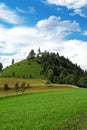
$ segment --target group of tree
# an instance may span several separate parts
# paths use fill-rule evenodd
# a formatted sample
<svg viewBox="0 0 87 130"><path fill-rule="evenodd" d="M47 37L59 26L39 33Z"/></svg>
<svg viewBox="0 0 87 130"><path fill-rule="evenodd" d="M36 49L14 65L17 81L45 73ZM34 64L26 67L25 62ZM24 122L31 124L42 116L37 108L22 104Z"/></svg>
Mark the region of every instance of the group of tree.
<svg viewBox="0 0 87 130"><path fill-rule="evenodd" d="M23 95L24 92L26 91L24 90L30 88L30 84L28 82L27 86L25 82L20 83L22 84L20 86L18 82L17 81L14 85L14 89L16 93L17 96L18 94L18 92L21 91ZM7 83L5 83L3 88L4 88L6 95L7 96L8 91L11 89Z"/></svg>
<svg viewBox="0 0 87 130"><path fill-rule="evenodd" d="M42 69L40 73L44 75L45 75L46 79L53 83L65 84L69 84L76 85L80 87L87 87L87 72L81 69L79 65L78 67L77 64L73 64L69 59L64 57L65 56L60 56L59 53L52 53L46 52L48 51L43 52L41 56L37 56L35 57L34 49L33 51L32 49L27 58L29 60L31 58L35 58L36 62L37 61L40 65L41 63Z"/></svg>

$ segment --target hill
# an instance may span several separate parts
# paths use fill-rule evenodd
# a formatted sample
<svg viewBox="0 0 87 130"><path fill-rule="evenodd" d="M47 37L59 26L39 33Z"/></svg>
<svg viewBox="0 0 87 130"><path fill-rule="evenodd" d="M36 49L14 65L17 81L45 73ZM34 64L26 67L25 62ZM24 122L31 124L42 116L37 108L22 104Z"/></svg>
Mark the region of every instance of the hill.
<svg viewBox="0 0 87 130"><path fill-rule="evenodd" d="M4 69L1 75L1 77L11 77L26 78L41 79L45 79L52 83L64 84L68 84L75 85L81 87L87 87L87 72L82 70L79 65L78 67L77 64L74 64L68 59L63 56L61 56L57 53L50 53L46 51L41 54L41 56L35 56L34 50L32 50L29 54L26 60L21 61L10 66Z"/></svg>
<svg viewBox="0 0 87 130"><path fill-rule="evenodd" d="M23 61L18 62L12 65L11 65L3 70L2 75L2 77L12 77L27 78L42 79L44 79L44 75L41 75L40 73L42 68L40 64L38 64L35 60L31 60L28 62L27 60L23 60Z"/></svg>

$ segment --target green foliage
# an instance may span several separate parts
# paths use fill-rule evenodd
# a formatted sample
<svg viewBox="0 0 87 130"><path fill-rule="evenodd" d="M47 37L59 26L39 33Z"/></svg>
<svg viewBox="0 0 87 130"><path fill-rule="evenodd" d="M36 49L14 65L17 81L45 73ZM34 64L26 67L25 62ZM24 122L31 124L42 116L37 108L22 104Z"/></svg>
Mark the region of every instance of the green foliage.
<svg viewBox="0 0 87 130"><path fill-rule="evenodd" d="M4 89L5 91L9 90L8 84L6 82L4 85Z"/></svg>
<svg viewBox="0 0 87 130"><path fill-rule="evenodd" d="M52 83L48 80L48 82L47 80L45 84L48 85Z"/></svg>
<svg viewBox="0 0 87 130"><path fill-rule="evenodd" d="M22 88L22 95L24 93L25 89L25 82L22 82L20 87Z"/></svg>
<svg viewBox="0 0 87 130"><path fill-rule="evenodd" d="M79 87L83 87L87 88L87 76L85 77L81 77L79 81L78 80L78 84L81 86Z"/></svg>
<svg viewBox="0 0 87 130"><path fill-rule="evenodd" d="M46 92L38 93L28 94L20 96L9 97L7 98L2 98L0 101L0 129L3 130L87 130L87 90L85 89L78 89L72 90L74 89L68 89L70 90L66 90Z"/></svg>
<svg viewBox="0 0 87 130"><path fill-rule="evenodd" d="M12 75L14 78L16 76L15 72L13 72Z"/></svg>
<svg viewBox="0 0 87 130"><path fill-rule="evenodd" d="M1 62L0 65L0 71L2 71L3 66Z"/></svg>
<svg viewBox="0 0 87 130"><path fill-rule="evenodd" d="M53 70L51 69L50 68L47 72L47 76L48 80L51 80L49 81L53 82L54 74Z"/></svg>
<svg viewBox="0 0 87 130"><path fill-rule="evenodd" d="M32 49L27 57L27 60L32 59L36 58L35 57L35 53L33 49Z"/></svg>
<svg viewBox="0 0 87 130"><path fill-rule="evenodd" d="M27 88L31 88L30 84L28 83L26 87Z"/></svg>
<svg viewBox="0 0 87 130"><path fill-rule="evenodd" d="M13 58L12 60L12 64L14 64L15 63Z"/></svg>
<svg viewBox="0 0 87 130"><path fill-rule="evenodd" d="M83 84L85 85L81 85L81 81L80 83L81 77L86 77L86 73L78 66L77 65L72 63L69 59L67 59L63 56L59 56L58 52L57 54L55 53L44 52L43 54L42 52L42 55L39 60L40 60L39 62L41 63L42 67L42 74L44 74L47 78L49 80L53 83L69 84L71 84L85 87L86 86L84 82Z"/></svg>
<svg viewBox="0 0 87 130"><path fill-rule="evenodd" d="M9 87L7 83L4 84L4 89L6 93L6 97L7 96L7 92L9 89Z"/></svg>
<svg viewBox="0 0 87 130"><path fill-rule="evenodd" d="M14 88L15 86L15 90L18 96L18 92L19 86L18 82L16 82Z"/></svg>

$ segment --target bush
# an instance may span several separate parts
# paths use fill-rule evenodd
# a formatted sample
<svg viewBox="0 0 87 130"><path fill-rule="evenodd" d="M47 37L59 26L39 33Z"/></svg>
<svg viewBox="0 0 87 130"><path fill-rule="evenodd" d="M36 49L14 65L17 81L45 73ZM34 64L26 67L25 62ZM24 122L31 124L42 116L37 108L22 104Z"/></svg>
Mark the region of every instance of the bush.
<svg viewBox="0 0 87 130"><path fill-rule="evenodd" d="M46 81L45 85L46 84L47 85L52 83L50 81Z"/></svg>
<svg viewBox="0 0 87 130"><path fill-rule="evenodd" d="M28 65L31 65L30 61L29 63L28 61Z"/></svg>
<svg viewBox="0 0 87 130"><path fill-rule="evenodd" d="M17 65L20 66L19 62Z"/></svg>
<svg viewBox="0 0 87 130"><path fill-rule="evenodd" d="M32 78L32 75L30 73L29 78Z"/></svg>
<svg viewBox="0 0 87 130"><path fill-rule="evenodd" d="M27 88L31 88L30 84L28 83L26 87Z"/></svg>
<svg viewBox="0 0 87 130"><path fill-rule="evenodd" d="M14 73L13 71L12 76L15 77L15 72Z"/></svg>
<svg viewBox="0 0 87 130"><path fill-rule="evenodd" d="M6 93L6 97L7 95L7 91L11 88L9 88L7 83L4 84L4 89Z"/></svg>
<svg viewBox="0 0 87 130"><path fill-rule="evenodd" d="M10 89L11 88L9 88L7 83L5 83L4 86L4 90L6 91Z"/></svg>
<svg viewBox="0 0 87 130"><path fill-rule="evenodd" d="M21 76L24 78L25 78L25 75Z"/></svg>
<svg viewBox="0 0 87 130"><path fill-rule="evenodd" d="M25 82L22 82L21 86L22 90L22 95L25 90Z"/></svg>
<svg viewBox="0 0 87 130"><path fill-rule="evenodd" d="M15 86L15 90L18 96L18 92L19 86L18 82L16 82L14 88Z"/></svg>

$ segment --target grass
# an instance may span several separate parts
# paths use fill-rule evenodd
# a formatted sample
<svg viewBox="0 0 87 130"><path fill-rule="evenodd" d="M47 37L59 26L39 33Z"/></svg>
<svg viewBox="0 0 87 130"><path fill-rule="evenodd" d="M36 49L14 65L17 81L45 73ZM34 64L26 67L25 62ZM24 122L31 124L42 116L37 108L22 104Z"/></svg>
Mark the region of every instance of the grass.
<svg viewBox="0 0 87 130"><path fill-rule="evenodd" d="M39 64L34 60L30 60L29 64L27 60L22 60L24 61L21 61L10 66L4 69L2 73L2 77L14 77L27 78L42 79L44 79L44 75L42 75L40 74L41 70L42 69L40 64Z"/></svg>
<svg viewBox="0 0 87 130"><path fill-rule="evenodd" d="M65 85L62 84L61 85L59 84L46 84L46 81L45 80L37 79L29 79L15 78L0 78L0 97L5 96L6 96L6 93L4 89L4 84L7 83L10 89L11 90L8 90L7 94L8 96L15 95L16 95L16 93L14 87L14 86L17 81L20 87L23 81L24 82L27 84L25 85L29 84L30 86L30 88L25 90L25 93L37 92L40 91L38 92L43 91L50 91L48 90L52 91L55 90L68 88L72 88L74 86L68 85L63 84ZM23 92L20 91L17 93L21 94Z"/></svg>
<svg viewBox="0 0 87 130"><path fill-rule="evenodd" d="M0 98L0 130L87 130L87 122L86 124L87 118L87 90L85 89L68 89L64 90L56 91L45 92L41 92L28 94L20 96L9 97L5 98Z"/></svg>

